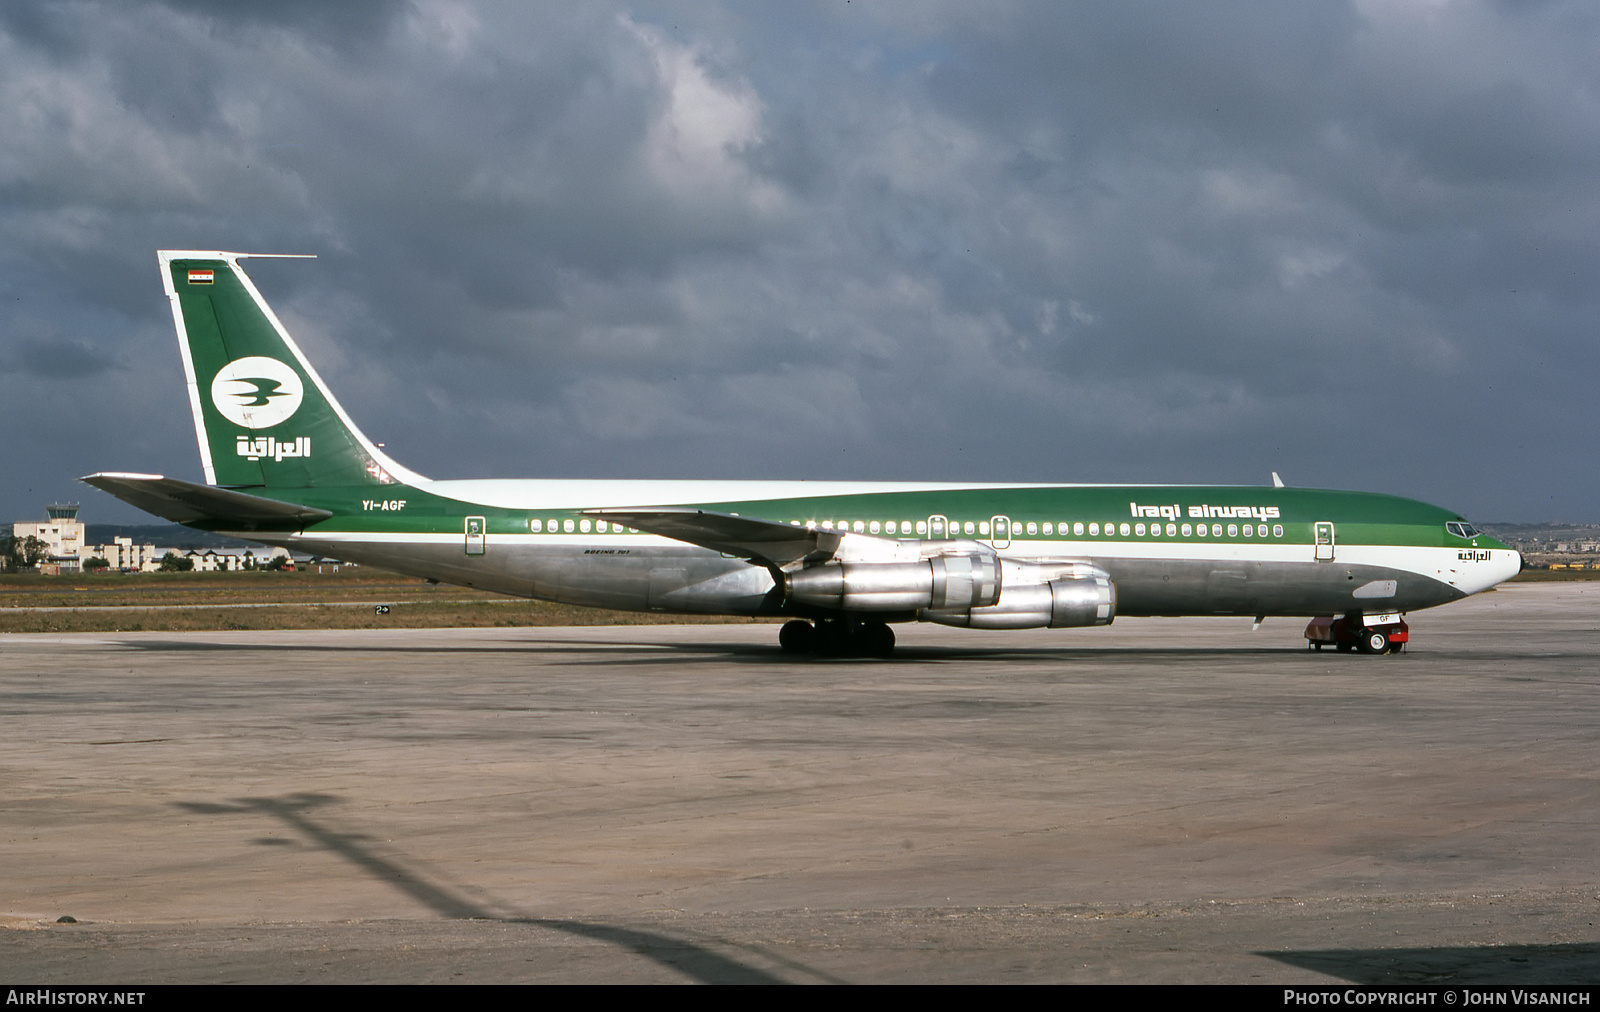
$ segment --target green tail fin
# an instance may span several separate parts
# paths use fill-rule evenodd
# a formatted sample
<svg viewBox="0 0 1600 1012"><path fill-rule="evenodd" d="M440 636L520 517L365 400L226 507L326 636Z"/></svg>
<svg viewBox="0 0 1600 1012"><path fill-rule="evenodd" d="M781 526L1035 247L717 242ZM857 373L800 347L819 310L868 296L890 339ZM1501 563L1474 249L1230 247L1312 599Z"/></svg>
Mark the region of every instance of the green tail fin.
<svg viewBox="0 0 1600 1012"><path fill-rule="evenodd" d="M171 301L206 478L209 484L236 487L303 488L316 486L415 483L427 480L390 460L355 427L237 262L249 254L196 251L158 251L166 293Z"/></svg>

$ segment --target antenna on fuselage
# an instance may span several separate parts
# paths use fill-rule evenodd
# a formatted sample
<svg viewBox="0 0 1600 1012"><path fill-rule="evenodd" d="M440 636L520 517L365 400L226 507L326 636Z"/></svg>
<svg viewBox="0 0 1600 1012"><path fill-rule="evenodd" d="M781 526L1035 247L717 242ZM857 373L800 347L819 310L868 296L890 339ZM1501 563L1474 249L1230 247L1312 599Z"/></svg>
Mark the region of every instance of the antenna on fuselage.
<svg viewBox="0 0 1600 1012"><path fill-rule="evenodd" d="M1272 484L1274 488L1283 488L1285 485L1278 473L1275 471L1271 472Z"/></svg>

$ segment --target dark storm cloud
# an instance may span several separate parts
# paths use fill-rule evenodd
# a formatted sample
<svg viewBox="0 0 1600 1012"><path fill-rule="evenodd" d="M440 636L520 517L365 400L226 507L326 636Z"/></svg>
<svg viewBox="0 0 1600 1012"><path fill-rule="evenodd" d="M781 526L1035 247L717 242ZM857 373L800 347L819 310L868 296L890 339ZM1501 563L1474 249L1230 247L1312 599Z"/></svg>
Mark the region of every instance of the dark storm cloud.
<svg viewBox="0 0 1600 1012"><path fill-rule="evenodd" d="M69 496L71 476L102 467L197 473L175 349L151 251L160 246L319 253L318 262L249 261L247 267L365 429L426 474L1260 481L1274 468L1293 481L1404 492L1490 517L1592 517L1596 478L1570 461L1600 433L1585 398L1596 369L1600 130L1593 52L1600 20L1587 6L1372 0L1347 4L903 4L544 6L453 2L219 5L174 3L10 5L0 16L0 297L7 308L0 420L36 485ZM66 399L72 424L43 427Z"/></svg>
<svg viewBox="0 0 1600 1012"><path fill-rule="evenodd" d="M35 378L49 380L82 379L99 375L116 367L115 361L101 351L80 340L66 339L43 340L37 339L22 339L17 341L13 356L4 363L4 367Z"/></svg>
<svg viewBox="0 0 1600 1012"><path fill-rule="evenodd" d="M161 5L182 13L226 25L273 28L293 32L318 41L338 45L381 39L410 6L405 0L341 0L333 4L318 0L256 0L241 4L220 4L212 0L159 0Z"/></svg>

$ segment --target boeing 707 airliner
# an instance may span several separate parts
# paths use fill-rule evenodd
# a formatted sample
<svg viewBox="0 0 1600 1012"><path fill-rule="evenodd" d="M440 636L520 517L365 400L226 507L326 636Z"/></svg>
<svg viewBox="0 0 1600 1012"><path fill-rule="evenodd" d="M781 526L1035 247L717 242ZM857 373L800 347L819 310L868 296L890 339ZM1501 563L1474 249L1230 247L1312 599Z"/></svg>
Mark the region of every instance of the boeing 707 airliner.
<svg viewBox="0 0 1600 1012"><path fill-rule="evenodd" d="M240 265L250 254L210 251L157 252L178 338L206 484L151 474L101 472L82 480L155 515L192 527L434 580L536 599L615 609L743 616L789 616L778 637L786 651L885 656L894 648L893 623L927 622L982 629L1102 626L1120 616L1337 616L1364 652L1386 653L1399 616L1489 589L1520 571L1520 555L1449 510L1390 495L1281 487L780 481L431 480L400 465L359 431Z"/></svg>

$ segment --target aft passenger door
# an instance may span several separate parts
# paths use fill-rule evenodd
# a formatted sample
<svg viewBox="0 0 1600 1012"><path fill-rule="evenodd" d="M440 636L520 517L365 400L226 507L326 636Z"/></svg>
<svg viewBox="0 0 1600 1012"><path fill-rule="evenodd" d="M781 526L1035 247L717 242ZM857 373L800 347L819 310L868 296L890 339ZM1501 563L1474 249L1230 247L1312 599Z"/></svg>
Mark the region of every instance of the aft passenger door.
<svg viewBox="0 0 1600 1012"><path fill-rule="evenodd" d="M947 536L948 521L944 515L931 515L928 519L928 537L932 540L944 540Z"/></svg>
<svg viewBox="0 0 1600 1012"><path fill-rule="evenodd" d="M465 554L470 555L484 555L486 550L486 518L481 516L465 517Z"/></svg>
<svg viewBox="0 0 1600 1012"><path fill-rule="evenodd" d="M1314 527L1315 559L1319 561L1334 561L1335 531L1333 522L1315 522Z"/></svg>

